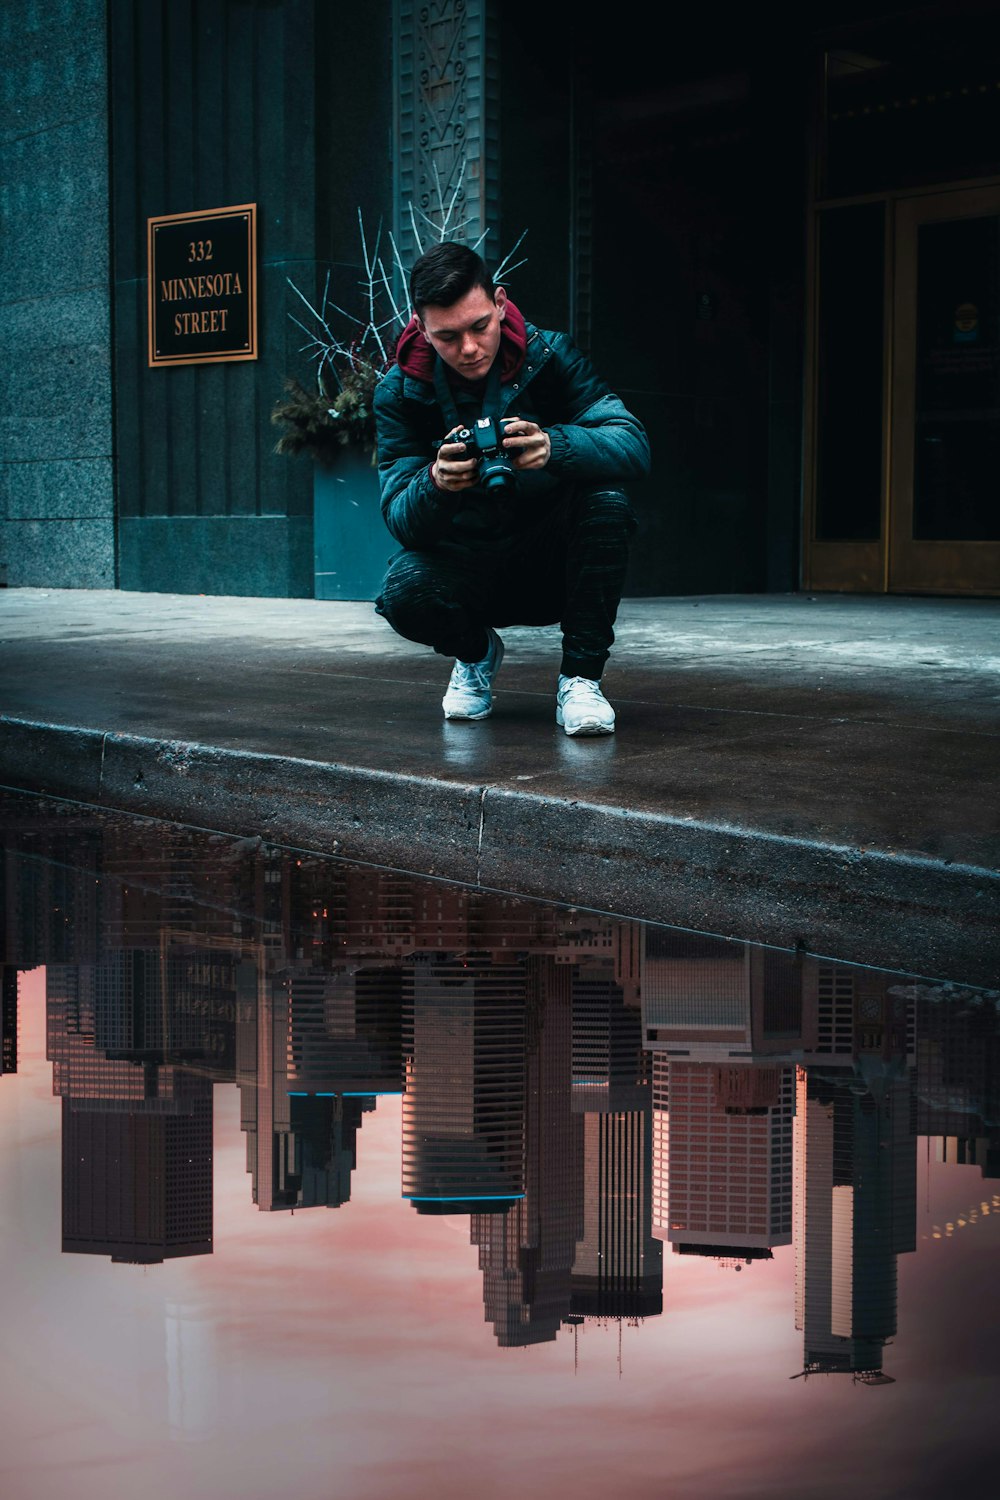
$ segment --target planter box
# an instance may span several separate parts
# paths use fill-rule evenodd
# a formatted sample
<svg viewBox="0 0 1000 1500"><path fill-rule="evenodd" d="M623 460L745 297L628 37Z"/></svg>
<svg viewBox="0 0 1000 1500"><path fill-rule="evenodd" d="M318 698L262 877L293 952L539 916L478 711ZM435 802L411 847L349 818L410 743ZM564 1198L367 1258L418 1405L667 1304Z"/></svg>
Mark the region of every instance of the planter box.
<svg viewBox="0 0 1000 1500"><path fill-rule="evenodd" d="M381 517L377 473L366 454L346 448L331 467L314 465L314 555L315 595L316 599L374 600L378 595L389 557L398 549Z"/></svg>

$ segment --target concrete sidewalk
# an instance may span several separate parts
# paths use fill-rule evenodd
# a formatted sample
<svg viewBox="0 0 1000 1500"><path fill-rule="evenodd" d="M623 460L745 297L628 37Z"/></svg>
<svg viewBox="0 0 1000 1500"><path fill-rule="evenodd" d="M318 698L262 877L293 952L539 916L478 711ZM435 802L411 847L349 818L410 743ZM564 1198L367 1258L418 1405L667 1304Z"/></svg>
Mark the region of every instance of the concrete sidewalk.
<svg viewBox="0 0 1000 1500"><path fill-rule="evenodd" d="M510 630L493 718L477 725L444 724L439 709L448 663L395 637L367 604L74 591L13 590L0 594L0 778L4 783L240 833L253 833L358 859L745 938L985 985L1000 977L1000 601L824 596L729 596L626 601L604 687L619 711L619 734L609 739L570 741L553 723L558 630Z"/></svg>

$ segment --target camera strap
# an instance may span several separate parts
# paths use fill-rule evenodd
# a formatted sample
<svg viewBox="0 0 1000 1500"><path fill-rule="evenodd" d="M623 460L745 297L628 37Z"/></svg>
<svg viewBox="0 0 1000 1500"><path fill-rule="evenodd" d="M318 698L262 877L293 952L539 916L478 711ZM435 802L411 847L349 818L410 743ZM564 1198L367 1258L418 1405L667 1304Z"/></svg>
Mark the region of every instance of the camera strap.
<svg viewBox="0 0 1000 1500"><path fill-rule="evenodd" d="M444 362L436 355L434 364L433 379L436 398L445 418L446 432L465 425L446 374ZM495 418L499 416L501 397L501 360L499 349L487 375L482 404L481 416Z"/></svg>

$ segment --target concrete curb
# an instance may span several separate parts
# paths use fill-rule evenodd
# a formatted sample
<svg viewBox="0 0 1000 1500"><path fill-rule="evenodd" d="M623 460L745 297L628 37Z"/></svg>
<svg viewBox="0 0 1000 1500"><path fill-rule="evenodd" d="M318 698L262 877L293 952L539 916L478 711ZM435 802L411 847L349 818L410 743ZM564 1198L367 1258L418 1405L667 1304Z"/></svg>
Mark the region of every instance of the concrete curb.
<svg viewBox="0 0 1000 1500"><path fill-rule="evenodd" d="M841 847L763 832L515 791L294 758L0 716L0 780L9 787L67 797L96 805L309 848L349 859L790 948L797 945L832 958L976 984L995 985L1000 974L1000 872L889 851Z"/></svg>

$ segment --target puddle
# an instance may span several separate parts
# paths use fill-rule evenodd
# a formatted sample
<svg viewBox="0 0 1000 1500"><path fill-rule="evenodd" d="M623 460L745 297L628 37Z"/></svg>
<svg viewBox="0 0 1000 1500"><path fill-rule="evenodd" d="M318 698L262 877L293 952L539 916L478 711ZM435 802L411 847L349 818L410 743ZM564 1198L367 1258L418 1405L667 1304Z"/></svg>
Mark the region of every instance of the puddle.
<svg viewBox="0 0 1000 1500"><path fill-rule="evenodd" d="M231 1496L542 1496L713 1497L941 1496L993 1473L1000 1175L998 995L961 983L943 983L417 878L266 844L8 794L1 799L4 933L0 1104L6 1491L21 1500L77 1496Z"/></svg>

